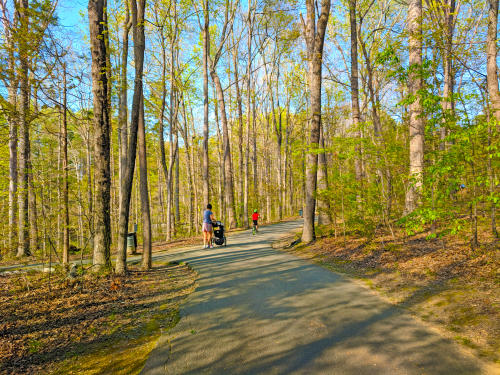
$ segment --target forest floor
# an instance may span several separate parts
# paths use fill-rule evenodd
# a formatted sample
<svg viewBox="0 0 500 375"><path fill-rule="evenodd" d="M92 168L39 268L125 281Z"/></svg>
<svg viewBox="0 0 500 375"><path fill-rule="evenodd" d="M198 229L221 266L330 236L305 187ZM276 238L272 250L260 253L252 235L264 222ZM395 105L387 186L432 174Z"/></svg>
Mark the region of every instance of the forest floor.
<svg viewBox="0 0 500 375"><path fill-rule="evenodd" d="M185 264L160 263L155 261L154 270L145 272L131 265L128 276L85 274L71 281L62 273L52 273L50 283L48 279L49 275L33 271L4 275L0 274L0 305L2 309L2 318L0 322L0 374L42 374L46 373L61 374L134 374L140 371L161 332L174 326L179 319L178 308L181 301L195 289L196 273Z"/></svg>
<svg viewBox="0 0 500 375"><path fill-rule="evenodd" d="M393 237L387 233L377 233L370 238L352 234L335 237L333 227L320 227L317 240L310 247L302 244L291 246L291 242L299 238L299 234L285 238L275 243L273 247L283 249L301 257L311 259L316 263L330 269L362 280L392 303L409 310L417 316L439 328L445 336L452 338L469 348L477 355L500 364L500 243L487 234L487 228L482 229L479 239L481 245L472 251L466 236L450 236L437 240L427 240L428 233L421 233L408 237L401 231Z"/></svg>

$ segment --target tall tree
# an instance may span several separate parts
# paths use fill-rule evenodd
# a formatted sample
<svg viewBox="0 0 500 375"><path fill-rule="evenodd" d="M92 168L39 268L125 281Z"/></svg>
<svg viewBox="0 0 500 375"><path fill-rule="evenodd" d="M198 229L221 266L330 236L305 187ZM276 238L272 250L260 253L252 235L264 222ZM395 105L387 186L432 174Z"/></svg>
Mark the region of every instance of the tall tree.
<svg viewBox="0 0 500 375"><path fill-rule="evenodd" d="M124 20L122 26L122 47L120 79L118 102L118 134L119 156L119 181L120 185L119 190L119 212L121 212L121 207L123 202L122 195L123 191L125 190L123 186L125 182L124 177L126 173L128 148L128 124L127 97L128 87L127 80L129 40L129 33L132 26L130 15L129 0L124 0L125 12Z"/></svg>
<svg viewBox="0 0 500 375"><path fill-rule="evenodd" d="M422 116L422 104L419 95L422 88L422 74L421 70L422 62L422 0L410 0L407 19L409 40L409 62L408 93L412 100L409 110L409 137L410 141L409 148L410 161L409 174L410 182L406 193L405 206L405 215L413 212L419 205L421 194L423 175L424 153L424 122Z"/></svg>
<svg viewBox="0 0 500 375"><path fill-rule="evenodd" d="M93 122L95 141L95 154L94 158L96 173L95 178L96 188L95 211L95 229L93 263L97 270L111 267L110 250L111 243L110 198L111 179L110 172L110 127L108 110L109 106L108 101L107 56L105 35L108 31L106 23L104 0L89 0L88 7L88 12L91 50L92 56L92 75L93 109L94 113Z"/></svg>
<svg viewBox="0 0 500 375"><path fill-rule="evenodd" d="M21 257L30 255L29 227L29 205L28 200L29 190L30 140L29 136L30 98L29 71L29 43L28 39L29 31L29 17L28 0L22 0L17 3L17 9L20 26L19 50L20 78L20 114L19 118L20 122L19 135L19 161L18 168L19 178L18 207L19 211L18 222L18 247L17 256Z"/></svg>
<svg viewBox="0 0 500 375"><path fill-rule="evenodd" d="M136 157L138 129L139 125L140 109L143 98L143 73L145 42L144 26L145 0L131 0L131 8L133 32L135 73L134 89L130 125L130 131L127 160L127 166L125 170L121 196L122 200L119 218L119 233L117 258L115 272L121 274L126 272L126 262L127 240L131 196Z"/></svg>
<svg viewBox="0 0 500 375"><path fill-rule="evenodd" d="M63 95L62 108L63 113L62 120L62 132L61 136L62 142L62 170L63 174L62 181L63 215L63 224L62 228L63 232L63 249L62 247L63 255L62 260L64 265L67 265L69 261L69 229L70 224L69 217L69 190L68 163L68 134L67 111L67 70L66 63L63 63L62 70L63 68L63 90L62 97Z"/></svg>
<svg viewBox="0 0 500 375"><path fill-rule="evenodd" d="M248 3L247 19L246 20L248 29L247 42L247 50L248 56L247 60L246 83L246 118L247 124L245 152L244 171L244 184L243 207L243 228L249 228L249 212L248 208L249 198L249 166L250 144L251 122L251 104L252 70L252 42L254 25L253 23L254 13L253 2L250 0Z"/></svg>
<svg viewBox="0 0 500 375"><path fill-rule="evenodd" d="M234 21L235 9L231 9L229 1L225 1L225 15L223 27L221 33L219 44L213 57L208 56L210 74L216 90L217 102L219 108L222 127L224 151L223 159L225 172L224 183L224 192L227 209L229 228L236 228L236 218L234 200L233 171L230 141L226 108L224 93L217 69L217 65L221 56L225 44L228 38L230 30Z"/></svg>
<svg viewBox="0 0 500 375"><path fill-rule="evenodd" d="M140 106L140 111L138 129L138 143L139 149L138 149L140 169L140 185L141 207L143 229L142 232L143 242L142 265L143 269L150 269L152 264L152 235L151 226L150 207L148 183L147 154L144 112L144 104L142 99Z"/></svg>
<svg viewBox="0 0 500 375"><path fill-rule="evenodd" d="M208 148L209 140L209 109L208 86L208 61L210 54L210 45L209 22L209 0L203 0L203 7L204 23L202 28L203 32L203 58L202 62L203 68L203 97L204 109L203 132L203 166L202 170L203 190L203 195L204 205L208 204L210 200L209 183L209 152Z"/></svg>
<svg viewBox="0 0 500 375"><path fill-rule="evenodd" d="M232 37L233 51L232 50L234 69L235 86L236 92L237 109L238 117L238 142L239 164L239 190L238 188L240 194L239 199L240 205L244 200L244 184L243 173L244 175L243 167L244 163L243 148L243 122L242 99L240 89L238 64L239 66L238 57L239 38L237 43L234 38L234 33L232 33ZM243 215L243 209L240 212L240 223L242 224L244 220Z"/></svg>
<svg viewBox="0 0 500 375"><path fill-rule="evenodd" d="M350 42L351 46L350 50L351 64L350 84L351 88L351 103L353 127L355 130L358 141L355 147L355 171L356 181L360 184L362 183L363 173L361 147L359 141L361 137L361 131L360 127L361 119L361 114L359 100L359 83L358 54L358 41L357 18L357 4L356 0L349 0L350 37ZM362 213L361 191L362 191L361 187L357 189L356 198L358 204L358 208Z"/></svg>
<svg viewBox="0 0 500 375"><path fill-rule="evenodd" d="M499 0L488 0L489 7L488 10L488 21L486 49L487 49L487 82L488 94L490 98L492 112L495 118L497 127L500 123L500 95L498 83L497 48L497 30L498 24Z"/></svg>
<svg viewBox="0 0 500 375"><path fill-rule="evenodd" d="M14 17L12 21L9 20L7 8L7 0L0 1L6 46L8 57L7 80L5 84L7 88L9 107L7 113L7 119L9 127L9 219L8 240L10 249L15 249L17 244L17 231L16 227L17 221L17 204L16 200L17 196L17 181L18 177L17 164L18 123L17 101L18 79L16 72L16 62L14 54L15 50L14 32L17 27L17 12L14 12Z"/></svg>
<svg viewBox="0 0 500 375"><path fill-rule="evenodd" d="M497 48L497 30L498 24L499 0L489 0L487 42L487 83L488 93L490 100L491 112L493 112L495 128L499 130L500 124L500 95L498 83ZM498 239L499 235L496 226L496 204L492 198L491 211L491 230L494 236ZM495 177L491 163L492 163L490 155L488 162L490 185L490 194L493 196L495 188ZM489 131L488 142L491 148L491 139L492 127L490 124Z"/></svg>
<svg viewBox="0 0 500 375"><path fill-rule="evenodd" d="M307 16L307 21L302 20L307 48L308 68L309 102L308 124L310 129L309 148L307 155L306 180L305 202L304 213L304 222L302 238L302 242L309 243L315 239L315 228L314 221L316 202L317 168L318 162L318 156L316 152L320 139L321 113L321 96L322 74L323 52L324 40L330 12L330 0L322 0L316 24L316 11L317 3L313 0L306 0Z"/></svg>

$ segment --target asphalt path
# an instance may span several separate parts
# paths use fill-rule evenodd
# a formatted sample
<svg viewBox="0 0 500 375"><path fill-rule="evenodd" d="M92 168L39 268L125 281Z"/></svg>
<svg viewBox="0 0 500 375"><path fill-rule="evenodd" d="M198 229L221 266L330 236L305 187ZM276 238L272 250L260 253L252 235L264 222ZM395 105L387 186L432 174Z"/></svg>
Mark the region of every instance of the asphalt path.
<svg viewBox="0 0 500 375"><path fill-rule="evenodd" d="M405 311L386 302L360 283L283 252L270 248L270 242L300 227L300 220L263 227L256 237L248 231L230 236L228 247L183 250L167 256L170 260L187 261L199 274L198 287L181 308L181 320L173 330L162 335L147 361L141 374L357 374L468 374L497 373L453 342L443 337L434 329L414 318Z"/></svg>

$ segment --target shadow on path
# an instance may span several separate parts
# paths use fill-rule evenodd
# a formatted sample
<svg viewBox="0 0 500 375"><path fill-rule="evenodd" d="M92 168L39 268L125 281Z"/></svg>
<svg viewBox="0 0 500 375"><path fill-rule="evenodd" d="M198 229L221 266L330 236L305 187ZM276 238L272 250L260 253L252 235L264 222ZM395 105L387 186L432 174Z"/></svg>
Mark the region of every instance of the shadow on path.
<svg viewBox="0 0 500 375"><path fill-rule="evenodd" d="M463 353L456 344L442 337L398 308L384 302L369 290L341 276L288 254L282 253L269 247L269 242L295 227L290 222L267 228L259 234L258 240L244 233L234 237L232 247L210 249L210 251L189 251L178 255L191 264L200 274L198 289L189 298L181 312L182 320L171 334L163 336L147 362L142 374L392 374L482 374L481 364L475 358Z"/></svg>

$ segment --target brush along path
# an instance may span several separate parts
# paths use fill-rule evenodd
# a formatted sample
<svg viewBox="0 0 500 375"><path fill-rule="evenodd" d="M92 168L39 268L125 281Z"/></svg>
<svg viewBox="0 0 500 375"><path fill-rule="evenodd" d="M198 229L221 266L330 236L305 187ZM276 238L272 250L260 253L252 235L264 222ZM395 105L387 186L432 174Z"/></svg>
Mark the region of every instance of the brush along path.
<svg viewBox="0 0 500 375"><path fill-rule="evenodd" d="M162 336L146 363L143 374L306 374L467 374L494 373L494 369L486 369L480 361L465 352L456 344L440 335L402 310L385 302L364 286L289 254L272 249L270 242L300 227L302 222L294 221L263 227L257 236L252 236L250 231L232 236L228 246L179 252L176 259L187 261L199 274L198 287L181 309L181 322L167 335Z"/></svg>

